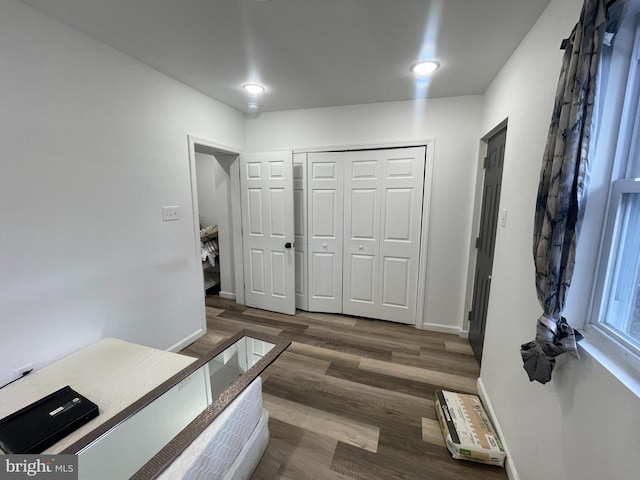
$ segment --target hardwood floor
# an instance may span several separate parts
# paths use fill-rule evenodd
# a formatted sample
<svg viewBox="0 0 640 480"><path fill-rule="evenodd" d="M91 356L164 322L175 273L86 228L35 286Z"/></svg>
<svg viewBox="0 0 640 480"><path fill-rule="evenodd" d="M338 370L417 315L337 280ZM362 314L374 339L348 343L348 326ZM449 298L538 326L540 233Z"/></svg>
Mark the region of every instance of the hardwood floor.
<svg viewBox="0 0 640 480"><path fill-rule="evenodd" d="M434 391L439 388L475 394L479 369L468 342L453 335L422 331L407 326L353 317L298 311L295 317L245 307L216 296L208 296L206 300L208 333L181 353L197 356L204 353L221 340L244 328L288 339L293 343L262 375L265 408L269 411L270 444L251 478L255 480L289 479L294 480L472 479L482 480L507 479L504 469L452 459L444 444L436 418L433 402Z"/></svg>

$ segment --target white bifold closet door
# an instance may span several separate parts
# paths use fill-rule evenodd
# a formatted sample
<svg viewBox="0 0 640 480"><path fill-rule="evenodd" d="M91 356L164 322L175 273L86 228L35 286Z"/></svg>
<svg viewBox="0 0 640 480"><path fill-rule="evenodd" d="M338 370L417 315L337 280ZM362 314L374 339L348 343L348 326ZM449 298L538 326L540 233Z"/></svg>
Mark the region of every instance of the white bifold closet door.
<svg viewBox="0 0 640 480"><path fill-rule="evenodd" d="M246 305L263 309L289 314L295 314L295 258L293 245L294 241L294 207L292 151L245 154L240 155L240 176L245 301Z"/></svg>
<svg viewBox="0 0 640 480"><path fill-rule="evenodd" d="M331 312L342 313L343 305L342 295L343 285L342 259L343 237L343 152L308 153L307 165L308 211L308 230L307 253L310 273L308 287L308 307L310 311Z"/></svg>
<svg viewBox="0 0 640 480"><path fill-rule="evenodd" d="M294 223L295 245L295 300L296 308L309 311L308 304L307 238L307 206L306 183L307 153L294 153L293 158L294 202Z"/></svg>
<svg viewBox="0 0 640 480"><path fill-rule="evenodd" d="M415 323L422 210L423 187L425 160L425 147L346 152L344 156L344 224L343 280L343 313L409 324Z"/></svg>

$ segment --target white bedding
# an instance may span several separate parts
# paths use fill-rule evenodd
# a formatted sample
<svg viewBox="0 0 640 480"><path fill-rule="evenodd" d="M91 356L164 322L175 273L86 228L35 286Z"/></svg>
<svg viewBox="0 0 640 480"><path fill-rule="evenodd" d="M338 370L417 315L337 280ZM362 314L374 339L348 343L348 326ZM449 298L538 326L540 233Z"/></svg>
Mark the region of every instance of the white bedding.
<svg viewBox="0 0 640 480"><path fill-rule="evenodd" d="M67 447L193 362L194 358L139 345L120 340L107 338L103 339L51 364L0 390L0 419L45 396L67 385L97 404L100 412L99 416L48 449L44 453L57 453Z"/></svg>
<svg viewBox="0 0 640 480"><path fill-rule="evenodd" d="M138 345L115 339L103 339L35 372L0 391L0 418L10 414L30 403L68 385L97 404L100 410L100 415L44 452L53 454L61 451L193 362L194 358ZM262 382L258 376L161 475L162 479L202 479L237 480L249 478L267 446L269 438L268 415L262 404ZM166 439L149 426L157 416L152 407L165 408L162 401L156 402L84 452L80 459L80 478L127 478L206 406L207 381L195 378L205 372L198 371L191 375L191 380L182 382L159 400L178 402L190 417L183 419L174 414L168 426L176 431L165 432ZM141 460L133 456L129 465L122 461L102 472L104 461L100 461L99 455L111 455L110 444L131 449L130 443L141 444L136 434L144 435L146 431L159 440L159 445L154 447L148 439L144 444L152 451L143 453ZM195 399L202 404L188 408L180 395ZM118 435L128 437L131 442L118 441ZM134 432L127 432L125 427L133 428ZM200 392L195 396L189 390ZM146 420L149 425L141 426ZM179 419L182 423L174 425Z"/></svg>
<svg viewBox="0 0 640 480"><path fill-rule="evenodd" d="M263 452L268 440L268 431L266 424L268 417L262 406L262 397L261 380L259 376L228 406L158 478L164 480L183 479L187 480L239 478L248 478ZM231 468L246 444L248 448L241 455L247 466L252 466L247 474L227 476L238 468ZM251 439L256 445L247 445L263 416L263 426L257 439Z"/></svg>

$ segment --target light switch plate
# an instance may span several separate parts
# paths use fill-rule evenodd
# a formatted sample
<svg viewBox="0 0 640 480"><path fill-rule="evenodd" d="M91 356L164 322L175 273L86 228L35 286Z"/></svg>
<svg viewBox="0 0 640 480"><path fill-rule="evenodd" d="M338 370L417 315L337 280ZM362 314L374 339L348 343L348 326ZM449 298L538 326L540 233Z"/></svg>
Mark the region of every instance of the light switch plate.
<svg viewBox="0 0 640 480"><path fill-rule="evenodd" d="M162 208L162 217L163 221L168 221L179 220L180 216L179 211L179 206L165 206L163 207Z"/></svg>
<svg viewBox="0 0 640 480"><path fill-rule="evenodd" d="M500 224L503 228L507 226L507 213L508 213L507 209L502 209L500 213Z"/></svg>

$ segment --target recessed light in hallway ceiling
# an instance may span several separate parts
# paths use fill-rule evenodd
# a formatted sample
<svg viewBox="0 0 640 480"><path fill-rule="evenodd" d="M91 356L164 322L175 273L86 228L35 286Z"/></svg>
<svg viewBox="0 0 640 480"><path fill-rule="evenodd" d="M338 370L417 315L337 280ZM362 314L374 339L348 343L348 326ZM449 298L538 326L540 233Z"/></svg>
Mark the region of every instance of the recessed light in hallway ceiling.
<svg viewBox="0 0 640 480"><path fill-rule="evenodd" d="M416 75L420 76L424 76L429 75L437 70L441 66L437 61L429 60L427 61L422 61L418 62L411 66L410 70Z"/></svg>
<svg viewBox="0 0 640 480"><path fill-rule="evenodd" d="M261 85L251 83L243 85L243 88L249 93L253 95L258 95L262 94L265 90L265 89L266 88Z"/></svg>

